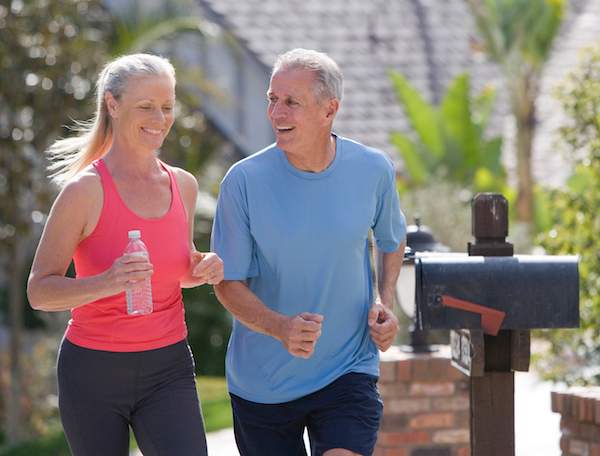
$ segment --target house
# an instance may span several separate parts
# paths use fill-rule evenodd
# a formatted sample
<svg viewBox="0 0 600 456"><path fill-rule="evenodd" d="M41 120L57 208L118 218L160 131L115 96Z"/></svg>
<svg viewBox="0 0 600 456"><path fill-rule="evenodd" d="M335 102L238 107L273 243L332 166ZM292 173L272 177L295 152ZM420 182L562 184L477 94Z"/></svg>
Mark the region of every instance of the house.
<svg viewBox="0 0 600 456"><path fill-rule="evenodd" d="M273 62L279 54L298 46L326 52L340 65L345 79L345 95L333 127L336 133L383 150L390 155L401 172L402 163L397 151L390 141L391 131L409 131L410 127L386 72L389 67L402 72L429 101L439 102L452 78L462 71L470 73L472 90L476 92L489 83L497 84L500 94L490 126L489 135L503 134L507 139L503 160L511 175L515 161L511 146L510 108L503 87L503 77L497 65L489 60L483 52L474 27L472 17L465 0L197 0L202 15L220 27L221 32L205 40L198 58L209 78L226 97L206 93L203 104L203 111L244 156L250 154L273 142L274 136L266 115L268 79ZM559 119L556 108L548 96L550 86L562 77L565 69L576 64L576 49L600 39L600 0L572 0L562 35L556 42L556 51L544 72L543 91L539 104L539 127L533 151L533 172L537 181L557 185L566 179L570 170L552 149L552 132Z"/></svg>

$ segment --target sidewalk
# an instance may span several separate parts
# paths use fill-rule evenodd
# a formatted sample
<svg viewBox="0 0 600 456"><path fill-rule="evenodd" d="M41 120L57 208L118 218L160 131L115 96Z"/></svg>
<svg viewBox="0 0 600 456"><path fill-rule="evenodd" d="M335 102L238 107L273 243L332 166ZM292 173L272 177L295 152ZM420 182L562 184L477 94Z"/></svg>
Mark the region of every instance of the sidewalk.
<svg viewBox="0 0 600 456"><path fill-rule="evenodd" d="M551 409L551 392L564 390L567 386L548 382L542 382L534 372L515 372L515 456L561 456L560 443L561 434L560 429L561 414L553 413Z"/></svg>
<svg viewBox="0 0 600 456"><path fill-rule="evenodd" d="M207 434L208 454L210 456L240 456L236 446L233 433L233 429L229 428Z"/></svg>
<svg viewBox="0 0 600 456"><path fill-rule="evenodd" d="M555 385L549 382L542 382L535 373L515 372L515 456L561 456L559 443L561 435L560 430L560 415L551 411L551 392L566 388L560 385ZM239 456L235 443L232 429L226 429L207 434L209 456ZM139 451L130 456L142 456Z"/></svg>

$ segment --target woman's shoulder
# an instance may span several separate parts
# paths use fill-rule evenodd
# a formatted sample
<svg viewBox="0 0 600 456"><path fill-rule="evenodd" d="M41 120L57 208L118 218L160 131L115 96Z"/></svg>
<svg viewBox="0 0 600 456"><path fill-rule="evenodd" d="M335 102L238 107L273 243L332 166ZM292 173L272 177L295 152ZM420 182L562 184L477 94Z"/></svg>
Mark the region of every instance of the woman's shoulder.
<svg viewBox="0 0 600 456"><path fill-rule="evenodd" d="M102 210L104 194L100 176L93 166L90 165L78 173L66 183L60 192L53 205L51 212L51 218L64 222L68 221L69 226L77 231L79 242L89 235L92 231L100 216Z"/></svg>
<svg viewBox="0 0 600 456"><path fill-rule="evenodd" d="M197 180L193 174L179 167L174 167L164 164L169 169L171 170L179 188L179 192L186 206L195 206L199 186Z"/></svg>
<svg viewBox="0 0 600 456"><path fill-rule="evenodd" d="M67 182L62 189L59 196L66 195L71 198L84 199L95 196L102 196L103 192L102 187L102 181L99 173L93 165L88 165Z"/></svg>
<svg viewBox="0 0 600 456"><path fill-rule="evenodd" d="M181 191L190 190L197 191L198 187L198 183L194 175L188 171L181 168L165 165L169 167L172 171L174 176Z"/></svg>

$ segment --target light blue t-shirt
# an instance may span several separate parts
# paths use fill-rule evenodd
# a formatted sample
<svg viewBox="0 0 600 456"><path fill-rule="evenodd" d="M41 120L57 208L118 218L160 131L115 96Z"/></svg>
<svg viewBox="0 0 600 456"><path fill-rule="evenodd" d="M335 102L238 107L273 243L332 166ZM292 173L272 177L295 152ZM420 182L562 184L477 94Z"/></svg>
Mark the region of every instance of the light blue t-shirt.
<svg viewBox="0 0 600 456"><path fill-rule="evenodd" d="M308 360L292 356L278 340L249 329L235 319L226 359L227 380L230 392L249 401L261 403L277 403L288 402L318 391L346 373L355 372L379 376L379 352L370 338L367 317L373 298L368 242L368 235L371 228L379 248L386 253L396 252L406 232L406 220L400 210L393 165L388 156L382 152L337 136L336 155L331 165L321 173L302 172L291 165L284 152L273 145L235 164L229 171L221 184L212 234L212 249L223 259L226 280L247 280L251 290L271 309L289 316L307 312L323 315L322 334L316 343L314 354Z"/></svg>

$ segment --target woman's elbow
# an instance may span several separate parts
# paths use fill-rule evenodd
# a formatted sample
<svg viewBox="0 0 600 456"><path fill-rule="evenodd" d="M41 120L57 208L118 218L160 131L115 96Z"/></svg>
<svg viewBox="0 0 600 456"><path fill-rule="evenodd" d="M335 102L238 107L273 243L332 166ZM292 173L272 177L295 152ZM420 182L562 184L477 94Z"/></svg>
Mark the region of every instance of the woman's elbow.
<svg viewBox="0 0 600 456"><path fill-rule="evenodd" d="M34 289L33 290L30 284L27 289L27 296L30 307L35 310L44 310L44 305L43 301L39 298Z"/></svg>
<svg viewBox="0 0 600 456"><path fill-rule="evenodd" d="M46 310L47 300L44 299L44 293L40 289L38 282L34 276L31 274L28 280L26 293L30 307L35 310Z"/></svg>

